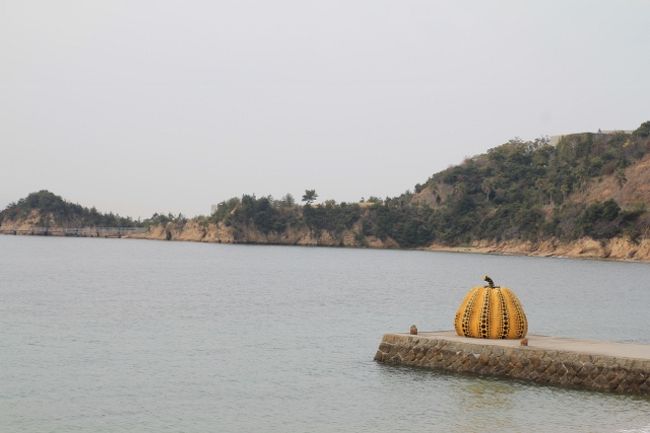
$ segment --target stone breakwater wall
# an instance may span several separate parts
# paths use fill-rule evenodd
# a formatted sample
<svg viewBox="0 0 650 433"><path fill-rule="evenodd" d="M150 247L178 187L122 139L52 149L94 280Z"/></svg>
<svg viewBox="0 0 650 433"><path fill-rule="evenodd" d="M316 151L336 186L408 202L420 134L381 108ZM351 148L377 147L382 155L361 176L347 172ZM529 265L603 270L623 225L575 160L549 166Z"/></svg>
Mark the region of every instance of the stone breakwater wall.
<svg viewBox="0 0 650 433"><path fill-rule="evenodd" d="M520 346L518 341L509 341L510 345L502 344L481 344L486 340L466 339L461 337L425 336L398 334L385 334L374 359L385 364L412 366L451 372L515 379L541 384L625 394L650 395L650 359L629 358L595 353L585 353L572 351ZM532 342L535 337L529 337Z"/></svg>

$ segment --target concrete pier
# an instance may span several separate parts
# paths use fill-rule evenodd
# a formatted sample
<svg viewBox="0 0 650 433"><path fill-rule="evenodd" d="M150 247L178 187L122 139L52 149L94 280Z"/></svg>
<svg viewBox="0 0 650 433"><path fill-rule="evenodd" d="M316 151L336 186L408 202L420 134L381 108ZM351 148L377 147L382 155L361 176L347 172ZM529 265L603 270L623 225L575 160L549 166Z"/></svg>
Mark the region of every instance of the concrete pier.
<svg viewBox="0 0 650 433"><path fill-rule="evenodd" d="M541 384L625 394L650 395L650 345L528 335L528 346L520 346L520 340L494 340L469 338L457 336L454 331L424 332L417 335L401 334L384 334L374 360L387 364L413 366L457 373L473 374L515 379Z"/></svg>

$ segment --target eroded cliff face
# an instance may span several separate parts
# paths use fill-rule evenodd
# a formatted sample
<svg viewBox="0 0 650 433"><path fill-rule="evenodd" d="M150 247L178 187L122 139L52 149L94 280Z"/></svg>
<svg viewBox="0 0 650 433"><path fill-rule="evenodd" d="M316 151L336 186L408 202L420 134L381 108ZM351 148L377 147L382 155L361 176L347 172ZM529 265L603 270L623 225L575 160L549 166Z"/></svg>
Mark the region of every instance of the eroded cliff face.
<svg viewBox="0 0 650 433"><path fill-rule="evenodd" d="M600 241L589 238L583 238L570 242L562 242L556 239L551 239L539 242L521 241L510 241L496 242L484 241L476 242L468 246L458 247L453 247L437 244L432 244L426 250L437 251L467 252L493 254L520 255L551 257L565 257L595 259L650 261L650 239L641 239L637 243L623 237L616 237L611 239Z"/></svg>
<svg viewBox="0 0 650 433"><path fill-rule="evenodd" d="M165 225L152 226L147 232L128 235L127 237L142 239L173 240L222 243L243 243L316 246L357 247L382 248L399 248L398 244L392 239L381 240L373 236L360 238L358 235L360 227L338 233L326 231L315 232L306 227L298 228L290 228L280 233L275 232L263 233L251 226L238 231L221 223L215 224L202 224L195 221L189 221L183 225L176 225L172 223Z"/></svg>
<svg viewBox="0 0 650 433"><path fill-rule="evenodd" d="M356 228L335 234L326 231L315 233L306 228L288 230L284 232L264 234L252 228L236 233L233 229L222 224L211 224L203 225L191 221L182 226L167 225L151 227L148 232L125 236L132 238L223 243L243 243L289 245L351 247L384 248L401 248L393 239L382 240L374 237L359 237ZM564 242L554 239L537 242L510 240L501 242L487 241L475 242L467 246L453 247L435 243L422 249L432 251L443 251L552 257L565 257L599 259L650 261L650 239L641 239L637 243L623 237L618 237L604 241L600 241L585 237L573 242Z"/></svg>
<svg viewBox="0 0 650 433"><path fill-rule="evenodd" d="M586 203L590 204L599 201L604 201L608 199L614 199L622 208L627 208L650 203L650 154L624 169L624 177L618 180L615 174L608 175L593 180L582 189L574 193L569 197L569 201L577 203Z"/></svg>
<svg viewBox="0 0 650 433"><path fill-rule="evenodd" d="M43 225L44 222L48 222L52 225L53 219L51 215L47 215L46 218L42 218L42 214L37 210L32 210L26 217L18 219L3 219L0 225L0 229L7 231L18 230L29 230L35 227Z"/></svg>

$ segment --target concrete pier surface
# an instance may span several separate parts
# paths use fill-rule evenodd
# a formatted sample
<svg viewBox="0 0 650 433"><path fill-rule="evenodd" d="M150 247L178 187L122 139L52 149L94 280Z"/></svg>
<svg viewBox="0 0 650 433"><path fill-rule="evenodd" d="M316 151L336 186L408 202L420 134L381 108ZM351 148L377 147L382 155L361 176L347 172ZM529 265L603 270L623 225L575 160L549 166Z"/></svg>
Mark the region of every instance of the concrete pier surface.
<svg viewBox="0 0 650 433"><path fill-rule="evenodd" d="M540 349L562 351L630 358L650 360L650 344L625 343L595 340L586 340L569 338L535 335L527 335L528 345L527 349ZM450 341L469 342L476 344L481 344L505 347L520 347L520 340L501 340L477 339L458 336L454 331L439 331L435 332L424 332L417 334L420 337L446 339Z"/></svg>
<svg viewBox="0 0 650 433"><path fill-rule="evenodd" d="M417 335L401 334L385 334L374 359L387 364L415 366L458 373L465 373L516 379L535 383L608 392L643 395L650 395L650 345L531 335L527 336L529 346L522 346L519 340L501 340L479 339L458 336L452 331L422 332Z"/></svg>

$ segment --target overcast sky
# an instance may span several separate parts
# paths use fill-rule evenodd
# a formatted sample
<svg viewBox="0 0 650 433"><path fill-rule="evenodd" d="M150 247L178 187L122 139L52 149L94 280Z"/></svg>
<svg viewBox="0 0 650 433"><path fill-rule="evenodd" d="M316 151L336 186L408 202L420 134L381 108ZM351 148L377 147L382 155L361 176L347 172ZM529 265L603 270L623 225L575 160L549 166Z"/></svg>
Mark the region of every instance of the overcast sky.
<svg viewBox="0 0 650 433"><path fill-rule="evenodd" d="M244 193L300 196L305 188L315 188L323 200L354 201L367 196L394 196L427 179L431 174L517 136L525 138L601 129L633 129L650 117L650 1L490 1L276 0L272 1L0 0L0 208L34 191L46 188L75 202L136 217L163 210L190 215L209 213L210 204Z"/></svg>

